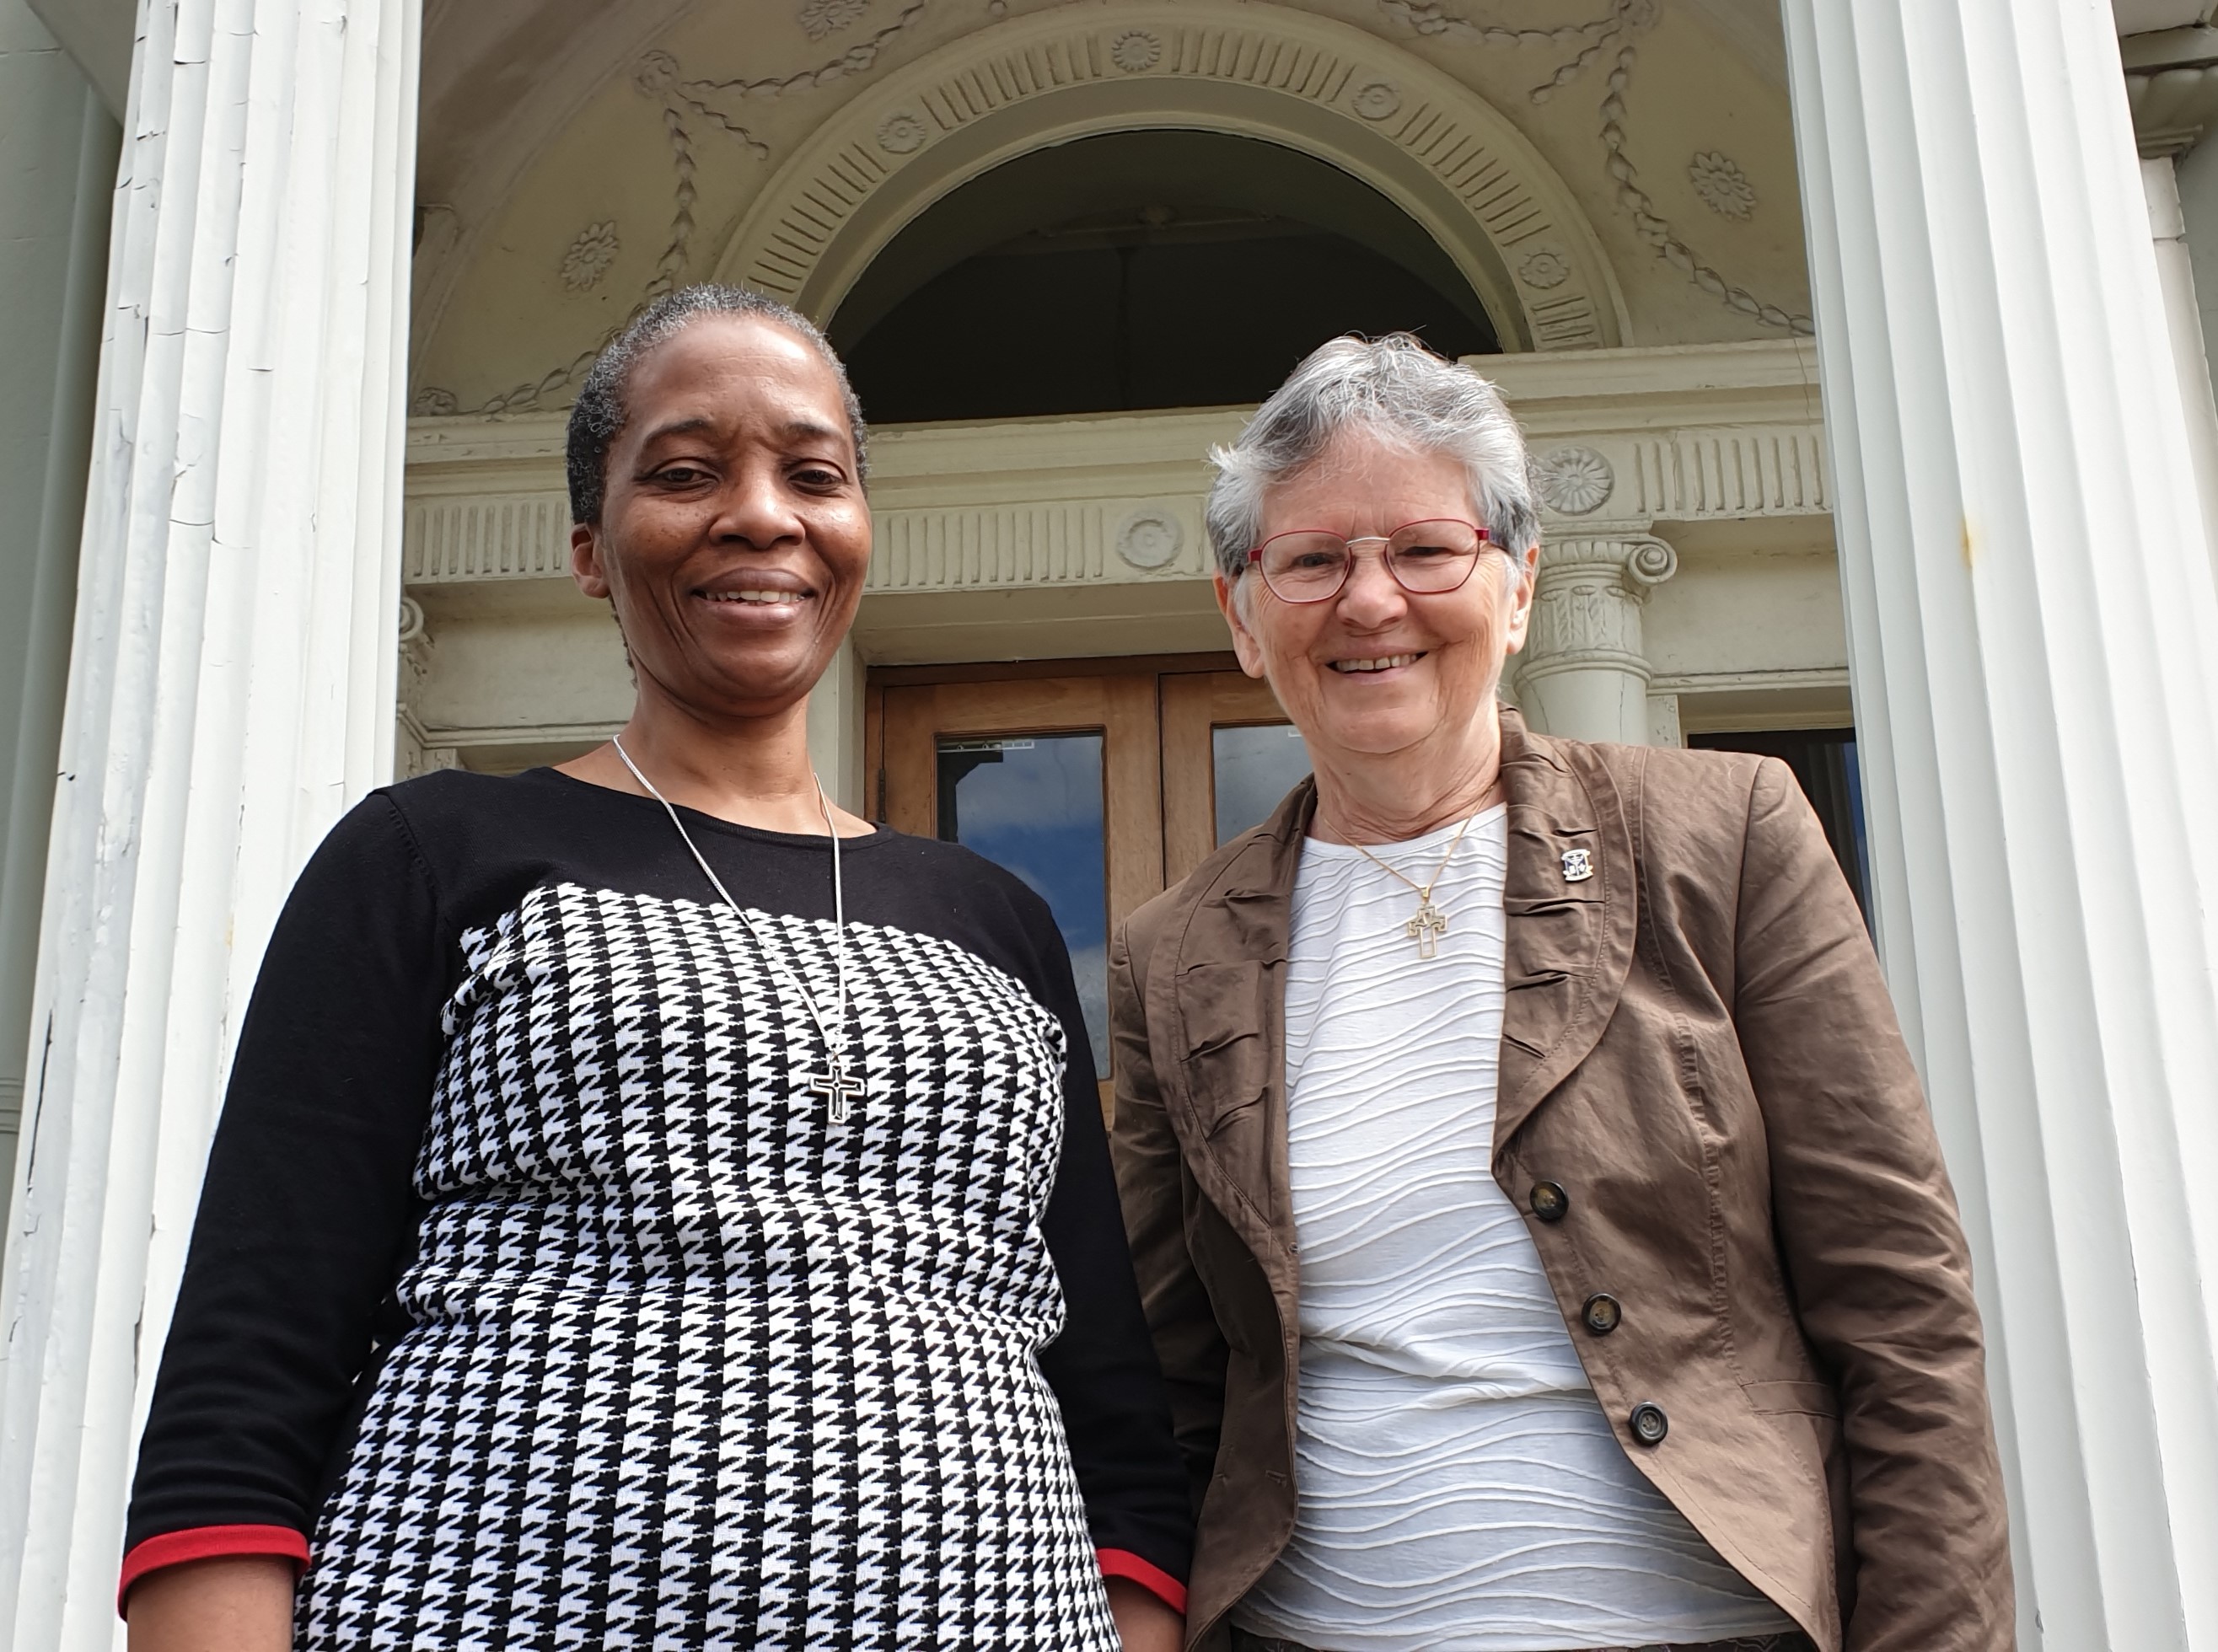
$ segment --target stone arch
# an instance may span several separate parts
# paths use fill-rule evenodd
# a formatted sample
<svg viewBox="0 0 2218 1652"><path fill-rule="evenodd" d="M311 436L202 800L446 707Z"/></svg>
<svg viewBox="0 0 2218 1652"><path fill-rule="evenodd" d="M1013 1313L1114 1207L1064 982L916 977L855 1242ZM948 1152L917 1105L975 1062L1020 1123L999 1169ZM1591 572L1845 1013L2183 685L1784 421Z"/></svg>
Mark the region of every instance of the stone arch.
<svg viewBox="0 0 2218 1652"><path fill-rule="evenodd" d="M1396 47L1346 25L1246 0L1177 0L1177 3L1063 9L987 28L939 50L855 98L784 165L752 207L717 263L718 279L745 282L827 319L878 252L916 215L957 188L1016 155L1096 133L1189 126L1247 135L1312 153L1364 181L1405 210L1459 267L1491 314L1505 350L1584 350L1630 343L1622 294L1593 229L1563 181L1510 122L1471 90Z"/></svg>

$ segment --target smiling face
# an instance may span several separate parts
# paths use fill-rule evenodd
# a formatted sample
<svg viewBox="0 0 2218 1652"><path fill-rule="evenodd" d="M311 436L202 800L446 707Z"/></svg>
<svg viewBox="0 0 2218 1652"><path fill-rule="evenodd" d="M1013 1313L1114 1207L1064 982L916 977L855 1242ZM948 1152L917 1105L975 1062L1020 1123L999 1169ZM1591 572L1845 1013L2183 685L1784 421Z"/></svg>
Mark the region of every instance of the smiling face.
<svg viewBox="0 0 2218 1652"><path fill-rule="evenodd" d="M805 699L848 630L861 594L870 553L870 519L839 384L832 368L809 343L774 322L754 317L712 315L691 321L640 359L625 389L626 422L609 452L601 521L573 528L573 576L587 596L611 599L641 688L711 721L778 715Z"/></svg>
<svg viewBox="0 0 2218 1652"><path fill-rule="evenodd" d="M1237 597L1221 577L1217 591L1244 670L1267 678L1322 770L1375 764L1399 755L1447 772L1471 738L1493 740L1493 702L1506 655L1522 647L1529 613L1536 549L1516 557L1488 545L1465 583L1455 591L1413 597L1387 573L1375 546L1364 547L1340 594L1326 601L1295 605L1276 598L1251 565ZM1297 529L1323 529L1348 540L1386 535L1406 523L1443 517L1482 522L1461 461L1445 453L1409 451L1358 429L1340 434L1310 464L1269 488L1257 541Z"/></svg>

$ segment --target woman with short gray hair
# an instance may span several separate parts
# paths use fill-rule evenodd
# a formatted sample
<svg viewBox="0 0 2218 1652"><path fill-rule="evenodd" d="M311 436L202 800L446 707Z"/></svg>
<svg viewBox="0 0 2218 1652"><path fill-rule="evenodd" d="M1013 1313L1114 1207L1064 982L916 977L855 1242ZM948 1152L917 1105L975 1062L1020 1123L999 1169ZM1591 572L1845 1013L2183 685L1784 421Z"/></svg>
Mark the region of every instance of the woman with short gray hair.
<svg viewBox="0 0 2218 1652"><path fill-rule="evenodd" d="M1112 948L1118 1177L1199 1517L1187 1618L1190 1646L1269 1652L1515 1652L1668 1647L2000 1651L2013 1640L2009 1554L1967 1256L1935 1137L1856 903L1789 770L1744 755L1601 746L1532 733L1496 693L1531 615L1540 537L1521 434L1498 393L1476 372L1399 338L1335 340L1306 360L1216 462L1208 517L1221 603L1244 670L1267 681L1307 743L1315 771L1275 812L1130 919Z"/></svg>

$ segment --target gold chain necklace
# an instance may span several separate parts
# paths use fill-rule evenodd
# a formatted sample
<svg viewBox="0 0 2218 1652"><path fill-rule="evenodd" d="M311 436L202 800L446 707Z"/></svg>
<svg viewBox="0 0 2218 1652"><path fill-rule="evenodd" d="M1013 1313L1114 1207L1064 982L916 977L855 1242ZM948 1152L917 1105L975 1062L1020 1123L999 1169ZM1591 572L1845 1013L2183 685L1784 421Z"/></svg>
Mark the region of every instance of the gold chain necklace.
<svg viewBox="0 0 2218 1652"><path fill-rule="evenodd" d="M1354 845L1363 856L1420 894L1420 904L1416 913L1403 925L1405 934L1417 941L1420 959L1433 959L1437 954L1436 937L1447 932L1447 918L1433 902L1430 894L1449 866L1476 814L1463 821L1434 875L1422 886L1360 844Z"/></svg>

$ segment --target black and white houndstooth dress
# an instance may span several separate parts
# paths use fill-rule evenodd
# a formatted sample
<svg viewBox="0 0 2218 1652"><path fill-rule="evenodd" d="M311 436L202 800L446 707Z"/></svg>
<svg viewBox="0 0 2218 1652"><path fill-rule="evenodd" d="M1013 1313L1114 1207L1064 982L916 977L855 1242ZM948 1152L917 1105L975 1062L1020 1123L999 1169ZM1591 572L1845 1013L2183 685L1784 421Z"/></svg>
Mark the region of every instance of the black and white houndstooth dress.
<svg viewBox="0 0 2218 1652"><path fill-rule="evenodd" d="M1116 1648L1101 1575L1183 1572L1186 1494L1110 1189L1085 1037L1052 922L1029 891L961 850L883 832L846 846L853 1046L870 1091L841 1121L810 1085L824 1053L807 1007L763 946L833 1002L827 855L816 842L689 820L755 928L716 903L654 806L542 771L505 782L450 775L394 789L350 817L306 875L273 944L245 1035L142 1456L131 1525L133 1558L224 1528L310 1532L295 1642L305 1648ZM412 993L420 1073L364 1055L344 1021L415 960L450 948L435 995ZM375 1277L353 1283L351 1315L319 1300L303 1326L290 1315L304 1296L342 1290L381 1206L406 1216ZM319 1029L340 1067L307 1098L287 1089ZM391 1095L421 1087L381 1131L366 1086ZM408 1184L366 1203L367 1156ZM330 1345L343 1322L355 1327L354 1371ZM348 948L364 931L392 931L392 945Z"/></svg>

